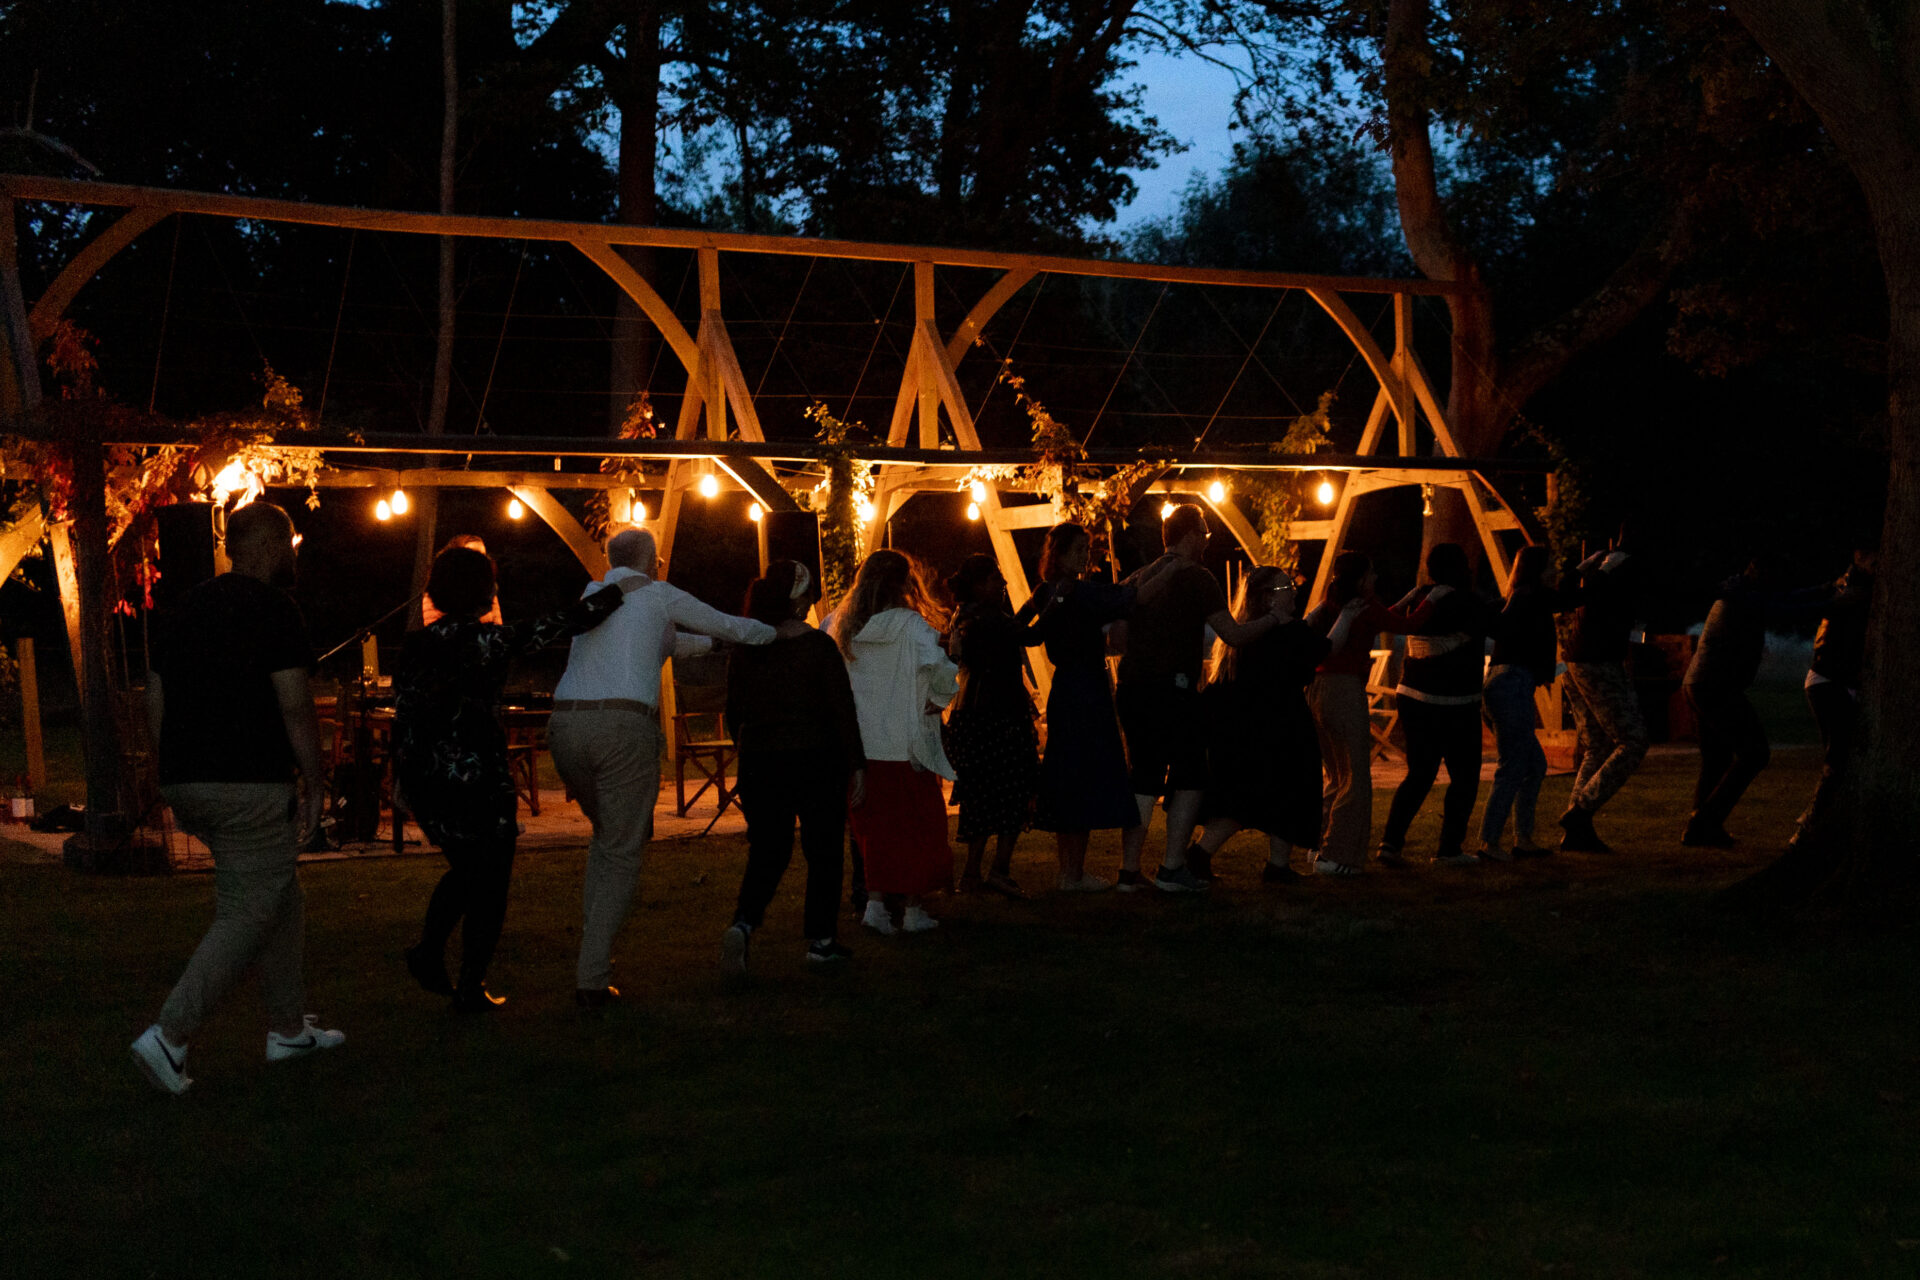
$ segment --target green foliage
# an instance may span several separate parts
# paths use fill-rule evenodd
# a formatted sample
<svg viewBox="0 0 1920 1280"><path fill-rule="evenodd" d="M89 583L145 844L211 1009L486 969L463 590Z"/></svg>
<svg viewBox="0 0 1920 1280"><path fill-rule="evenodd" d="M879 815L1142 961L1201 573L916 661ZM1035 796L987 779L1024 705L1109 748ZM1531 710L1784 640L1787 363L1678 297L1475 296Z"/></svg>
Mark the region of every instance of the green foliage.
<svg viewBox="0 0 1920 1280"><path fill-rule="evenodd" d="M1298 493L1299 473L1290 472L1251 472L1236 482L1236 489L1253 511L1255 526L1261 537L1264 563L1297 572L1300 548L1290 537L1290 527L1303 507ZM1300 454L1316 452L1329 444L1330 413L1337 397L1335 391L1322 392L1313 411L1294 418L1283 438L1269 446L1275 454Z"/></svg>
<svg viewBox="0 0 1920 1280"><path fill-rule="evenodd" d="M847 423L834 416L824 403L816 401L806 412L806 417L817 425L816 440L826 447L820 458L826 476L820 486L806 496L809 507L820 515L823 599L831 604L851 589L858 568L860 543L858 503L872 492L871 466L855 457L855 451L867 433L862 423Z"/></svg>
<svg viewBox="0 0 1920 1280"><path fill-rule="evenodd" d="M616 435L620 440L651 439L657 436L657 427L650 397L644 390L629 405ZM605 490L597 490L590 494L584 505L582 525L596 541L603 541L614 532L611 522L609 493ZM630 457L608 457L601 460L599 468L602 473L628 482L631 488L642 487L647 477L644 460Z"/></svg>

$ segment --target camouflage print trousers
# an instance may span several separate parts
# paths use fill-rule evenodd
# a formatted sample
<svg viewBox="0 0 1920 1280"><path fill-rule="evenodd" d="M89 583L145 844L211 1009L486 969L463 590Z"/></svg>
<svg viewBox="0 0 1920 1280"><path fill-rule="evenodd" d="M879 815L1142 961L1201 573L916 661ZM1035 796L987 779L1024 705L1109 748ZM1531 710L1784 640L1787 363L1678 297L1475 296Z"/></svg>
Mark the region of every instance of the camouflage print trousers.
<svg viewBox="0 0 1920 1280"><path fill-rule="evenodd" d="M1592 813L1605 804L1638 768L1648 749L1648 735L1634 683L1621 662L1568 663L1564 689L1576 720L1580 761L1570 799L1570 807Z"/></svg>

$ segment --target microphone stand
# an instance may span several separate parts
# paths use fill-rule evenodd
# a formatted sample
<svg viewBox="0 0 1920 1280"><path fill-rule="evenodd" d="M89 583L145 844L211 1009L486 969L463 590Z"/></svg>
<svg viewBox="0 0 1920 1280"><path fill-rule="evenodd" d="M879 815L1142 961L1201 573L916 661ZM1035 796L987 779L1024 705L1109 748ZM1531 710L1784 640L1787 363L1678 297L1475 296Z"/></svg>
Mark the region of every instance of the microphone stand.
<svg viewBox="0 0 1920 1280"><path fill-rule="evenodd" d="M321 655L316 661L316 666L323 664L330 658L350 646L363 643L380 627L421 600L425 593L421 592L413 595L377 619L359 629L348 638Z"/></svg>

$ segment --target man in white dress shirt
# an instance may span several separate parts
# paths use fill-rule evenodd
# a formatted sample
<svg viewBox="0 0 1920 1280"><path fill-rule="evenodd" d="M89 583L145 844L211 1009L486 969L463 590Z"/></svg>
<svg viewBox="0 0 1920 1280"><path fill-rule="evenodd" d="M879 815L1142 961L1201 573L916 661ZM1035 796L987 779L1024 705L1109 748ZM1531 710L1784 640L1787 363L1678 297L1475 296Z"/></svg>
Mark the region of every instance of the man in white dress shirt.
<svg viewBox="0 0 1920 1280"><path fill-rule="evenodd" d="M691 656L711 649L713 635L738 643L765 644L774 638L774 629L764 623L719 612L678 588L651 579L657 568L657 546L650 532L632 527L614 535L605 548L611 567L602 581L610 585L636 576L646 579L604 624L572 640L567 669L557 685L548 741L556 768L593 826L584 886L584 913L575 997L584 1008L600 1008L619 994L610 984L612 943L626 917L646 844L651 839L663 740L658 710L662 665L668 656ZM678 637L680 629L701 634Z"/></svg>

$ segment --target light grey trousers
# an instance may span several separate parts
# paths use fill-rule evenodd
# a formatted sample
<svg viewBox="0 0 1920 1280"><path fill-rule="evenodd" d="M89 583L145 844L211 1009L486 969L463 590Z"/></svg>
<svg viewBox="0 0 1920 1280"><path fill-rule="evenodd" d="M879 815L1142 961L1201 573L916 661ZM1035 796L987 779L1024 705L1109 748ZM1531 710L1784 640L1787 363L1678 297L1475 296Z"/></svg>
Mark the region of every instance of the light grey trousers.
<svg viewBox="0 0 1920 1280"><path fill-rule="evenodd" d="M1357 675L1318 675L1307 687L1307 697L1318 732L1327 779L1327 813L1320 858L1356 867L1365 865L1372 815L1371 757L1372 741L1365 679Z"/></svg>
<svg viewBox="0 0 1920 1280"><path fill-rule="evenodd" d="M188 1038L251 966L257 965L271 1027L299 1025L305 1006L303 979L304 901L297 874L298 826L294 787L290 784L230 783L171 784L162 790L179 826L208 845L214 861L215 918L160 1012L159 1023L171 1038Z"/></svg>
<svg viewBox="0 0 1920 1280"><path fill-rule="evenodd" d="M1563 687L1575 718L1581 757L1569 800L1570 808L1592 813L1604 805L1631 777L1648 752L1649 740L1635 685L1621 662L1568 663Z"/></svg>
<svg viewBox="0 0 1920 1280"><path fill-rule="evenodd" d="M609 985L614 940L626 919L647 843L651 838L659 787L659 760L663 742L658 720L638 712L619 709L557 710L549 723L548 740L555 767L592 825L583 895L583 920L576 980L579 990Z"/></svg>

